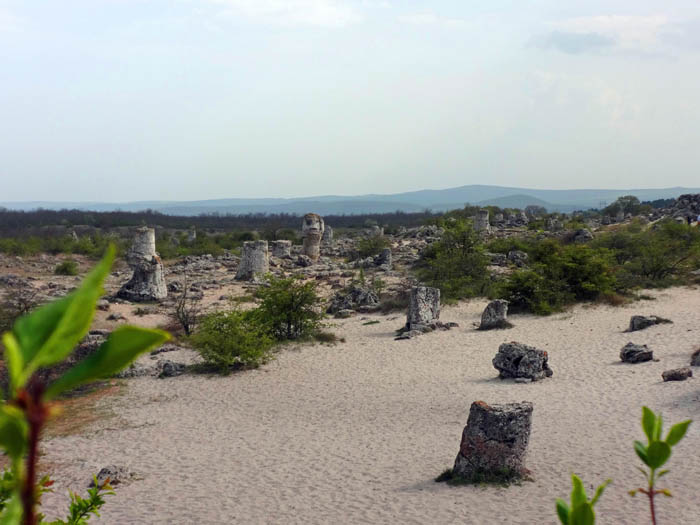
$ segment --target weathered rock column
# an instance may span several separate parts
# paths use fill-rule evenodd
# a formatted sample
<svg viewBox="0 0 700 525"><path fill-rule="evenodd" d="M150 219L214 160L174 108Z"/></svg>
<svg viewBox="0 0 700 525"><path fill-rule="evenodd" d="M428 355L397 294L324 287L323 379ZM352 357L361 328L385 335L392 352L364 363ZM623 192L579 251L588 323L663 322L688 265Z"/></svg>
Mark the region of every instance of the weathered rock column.
<svg viewBox="0 0 700 525"><path fill-rule="evenodd" d="M510 326L507 320L508 301L500 299L497 299L490 302L482 313L481 322L479 328L481 330L486 330L504 328Z"/></svg>
<svg viewBox="0 0 700 525"><path fill-rule="evenodd" d="M406 330L422 330L432 322L439 319L440 311L440 290L436 288L421 286L419 287L413 287L411 290L407 315Z"/></svg>
<svg viewBox="0 0 700 525"><path fill-rule="evenodd" d="M269 260L268 245L267 241L261 240L256 241L250 241L244 242L242 256L235 278L237 280L255 280L269 272Z"/></svg>
<svg viewBox="0 0 700 525"><path fill-rule="evenodd" d="M474 224L474 230L478 232L483 232L490 233L491 229L489 219L489 213L488 209L483 209L478 211Z"/></svg>
<svg viewBox="0 0 700 525"><path fill-rule="evenodd" d="M279 258L291 257L291 252L292 242L288 240L278 240L276 241L270 241L269 245L270 249L270 255Z"/></svg>
<svg viewBox="0 0 700 525"><path fill-rule="evenodd" d="M134 272L132 277L117 293L117 297L136 302L142 302L162 300L167 297L167 288L164 277L162 262L155 249L155 229L144 227L136 230L133 243L126 256L127 262Z"/></svg>
<svg viewBox="0 0 700 525"><path fill-rule="evenodd" d="M322 238L322 242L323 244L328 246L333 244L334 240L334 235L333 228L329 225L325 225L323 234Z"/></svg>
<svg viewBox="0 0 700 525"><path fill-rule="evenodd" d="M533 405L529 402L487 405L484 401L475 401L471 406L467 424L463 431L460 449L454 464L453 475L471 481L496 481L522 477L528 474L524 464L531 428Z"/></svg>
<svg viewBox="0 0 700 525"><path fill-rule="evenodd" d="M318 261L320 257L320 245L324 230L324 222L322 217L314 213L309 213L304 216L302 227L303 247L302 254L308 256L314 263Z"/></svg>

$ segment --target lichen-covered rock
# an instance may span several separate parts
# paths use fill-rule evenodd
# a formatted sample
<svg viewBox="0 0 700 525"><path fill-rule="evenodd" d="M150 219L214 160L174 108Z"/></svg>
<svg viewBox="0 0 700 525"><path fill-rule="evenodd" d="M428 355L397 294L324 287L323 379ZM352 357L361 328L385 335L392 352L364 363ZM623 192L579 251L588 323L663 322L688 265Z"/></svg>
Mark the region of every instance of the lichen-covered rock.
<svg viewBox="0 0 700 525"><path fill-rule="evenodd" d="M467 423L463 431L459 452L454 463L453 475L463 479L479 481L483 480L524 477L528 472L524 465L531 429L533 403L527 402L489 405L482 401L475 401L471 406Z"/></svg>
<svg viewBox="0 0 700 525"><path fill-rule="evenodd" d="M525 378L535 381L548 377L551 377L553 373L548 364L548 355L546 351L540 350L534 347L515 342L504 343L499 346L498 352L492 361L493 365L499 372L499 378Z"/></svg>
<svg viewBox="0 0 700 525"><path fill-rule="evenodd" d="M651 326L659 324L663 324L672 323L672 321L656 316L646 316L636 315L631 317L629 326L626 332L632 332L644 329Z"/></svg>
<svg viewBox="0 0 700 525"><path fill-rule="evenodd" d="M237 280L241 280L252 281L257 280L269 272L269 260L268 245L267 241L261 240L256 241L250 241L244 242L243 247L242 255L235 278Z"/></svg>
<svg viewBox="0 0 700 525"><path fill-rule="evenodd" d="M507 300L497 299L490 302L482 313L479 329L484 330L496 329L509 327L510 325L507 320L508 302Z"/></svg>
<svg viewBox="0 0 700 525"><path fill-rule="evenodd" d="M133 243L126 256L127 262L133 271L132 278L118 290L117 297L135 302L144 302L157 301L167 298L168 291L164 277L162 261L156 252L155 237L155 229L144 227L136 231Z"/></svg>
<svg viewBox="0 0 700 525"><path fill-rule="evenodd" d="M377 294L372 288L356 285L352 285L346 290L341 290L335 294L326 312L333 314L345 310L374 311L379 308L380 302Z"/></svg>
<svg viewBox="0 0 700 525"><path fill-rule="evenodd" d="M653 351L648 348L647 345L640 345L629 342L620 350L620 358L623 362L632 363L637 363L649 361L653 360Z"/></svg>
<svg viewBox="0 0 700 525"><path fill-rule="evenodd" d="M313 213L309 213L304 216L302 226L303 247L302 254L308 256L312 263L317 262L320 257L320 246L324 231L324 223L323 219L320 215Z"/></svg>
<svg viewBox="0 0 700 525"><path fill-rule="evenodd" d="M662 378L664 382L671 381L682 381L687 379L693 376L692 370L687 367L682 367L684 368L673 369L662 372Z"/></svg>
<svg viewBox="0 0 700 525"><path fill-rule="evenodd" d="M440 290L436 288L421 286L411 288L405 330L421 330L435 320L439 319L440 313Z"/></svg>
<svg viewBox="0 0 700 525"><path fill-rule="evenodd" d="M286 258L291 256L291 252L292 242L288 240L278 240L274 241L269 242L270 255L277 258Z"/></svg>

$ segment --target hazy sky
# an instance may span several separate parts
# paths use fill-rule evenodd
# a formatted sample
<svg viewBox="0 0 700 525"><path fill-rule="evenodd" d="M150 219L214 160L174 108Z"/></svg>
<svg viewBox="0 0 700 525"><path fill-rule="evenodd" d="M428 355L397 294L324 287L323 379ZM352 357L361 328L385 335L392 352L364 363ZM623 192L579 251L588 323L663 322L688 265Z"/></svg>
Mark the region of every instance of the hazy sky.
<svg viewBox="0 0 700 525"><path fill-rule="evenodd" d="M0 0L0 200L95 200L106 201L386 193L478 183L548 188L700 186L700 2L696 0L479 0L105 0Z"/></svg>

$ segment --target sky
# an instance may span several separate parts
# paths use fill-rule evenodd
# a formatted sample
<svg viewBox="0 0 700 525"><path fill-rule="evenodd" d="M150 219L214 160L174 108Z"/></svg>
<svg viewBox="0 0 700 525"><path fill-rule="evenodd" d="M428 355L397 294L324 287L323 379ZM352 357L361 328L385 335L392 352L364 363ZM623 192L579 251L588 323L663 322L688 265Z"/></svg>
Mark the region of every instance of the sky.
<svg viewBox="0 0 700 525"><path fill-rule="evenodd" d="M700 159L700 3L696 0L432 0L61 0L0 0L0 201L93 201L176 200L388 193L476 184L562 189L698 186Z"/></svg>

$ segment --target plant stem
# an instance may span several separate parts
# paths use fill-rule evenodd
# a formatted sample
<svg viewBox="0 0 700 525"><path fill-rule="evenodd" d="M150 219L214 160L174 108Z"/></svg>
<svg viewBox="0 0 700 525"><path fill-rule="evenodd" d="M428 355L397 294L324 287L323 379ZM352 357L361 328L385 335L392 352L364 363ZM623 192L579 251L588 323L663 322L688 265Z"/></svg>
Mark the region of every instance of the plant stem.
<svg viewBox="0 0 700 525"><path fill-rule="evenodd" d="M46 408L42 403L43 385L35 383L30 385L29 390L23 398L23 406L29 427L28 446L28 455L26 463L26 472L24 478L24 484L21 491L21 496L23 508L23 525L36 525L36 515L35 511L36 501L36 474L38 458L38 451L40 435L46 418Z"/></svg>

